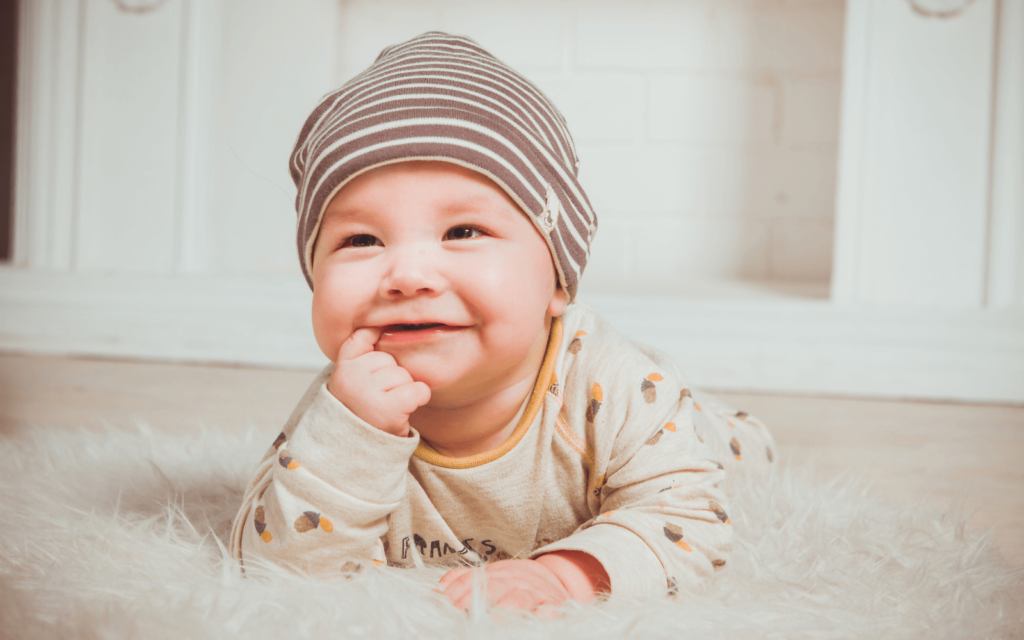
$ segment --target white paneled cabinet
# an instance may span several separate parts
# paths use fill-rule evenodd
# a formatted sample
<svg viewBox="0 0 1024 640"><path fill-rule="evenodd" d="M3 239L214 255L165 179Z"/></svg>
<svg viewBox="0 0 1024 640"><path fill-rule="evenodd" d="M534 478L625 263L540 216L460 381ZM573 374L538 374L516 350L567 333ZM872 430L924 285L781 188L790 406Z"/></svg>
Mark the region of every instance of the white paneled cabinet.
<svg viewBox="0 0 1024 640"><path fill-rule="evenodd" d="M18 266L39 269L70 269L75 261L78 166L78 118L80 61L80 6L75 0L41 0L20 3L17 102L16 152L15 167L14 263Z"/></svg>
<svg viewBox="0 0 1024 640"><path fill-rule="evenodd" d="M112 0L41 0L22 3L16 215L15 265L20 267L95 272L182 274L291 274L295 263L290 244L279 241L292 233L294 192L286 161L299 127L310 109L335 82L336 2L321 0L293 4L270 0L170 0L130 3L153 10L125 11Z"/></svg>
<svg viewBox="0 0 1024 640"><path fill-rule="evenodd" d="M995 35L996 0L981 0L953 19L923 17L907 2L865 0L849 4L844 143L841 162L844 172L837 213L837 231L840 252L835 271L835 300L855 304L965 308L980 308L985 301L992 129L993 72L996 62Z"/></svg>
<svg viewBox="0 0 1024 640"><path fill-rule="evenodd" d="M1000 8L998 38L996 85L994 104L994 130L992 154L991 192L986 305L994 309L1024 309L1024 1L1004 0Z"/></svg>
<svg viewBox="0 0 1024 640"><path fill-rule="evenodd" d="M184 0L166 0L158 10L140 14L123 12L112 2L83 2L82 7L78 66L80 73L78 120L77 212L75 234L75 267L85 271L117 271L167 273L174 269L178 242L179 144L182 128L179 97L183 83L182 54Z"/></svg>
<svg viewBox="0 0 1024 640"><path fill-rule="evenodd" d="M835 119L835 54L801 59L801 45L824 51L835 12L827 3L797 3L797 22L782 22L774 4L755 15L741 2L644 4L649 15L664 9L694 32L670 67L650 65L641 48L603 62L588 39L603 29L613 34L621 2L605 2L595 14L588 3L565 0L551 15L562 27L522 28L545 45L517 60L580 122L585 180L595 181L595 198L647 206L642 225L611 205L597 247L623 254L599 264L584 285L585 299L631 337L666 348L696 384L722 388L901 397L1024 402L1024 1L976 0L951 18L927 17L902 0L847 0L835 227L819 212L832 188L830 124ZM471 29L488 18L455 0L420 3L412 13L375 3L322 0L153 0L150 11L125 12L112 0L35 0L22 3L16 207L15 261L0 269L0 349L297 366L323 364L308 324L309 298L292 249L294 192L285 164L301 122L320 96L364 63L360 43L380 40L370 27L405 36L431 28ZM832 289L773 282L718 283L713 276L739 264L776 265L775 273L823 272L831 259ZM618 128L605 129L582 98L590 87L620 86L643 96L616 95L606 107L624 115ZM704 113L707 126L675 121L676 106L703 99L695 87L727 87L722 108ZM639 199L605 176L627 156L637 185L662 172ZM660 279L658 274L678 269L680 253L705 256L706 277ZM805 179L772 177L783 154L808 158ZM787 222L778 228L737 216L748 205ZM636 256L641 231L658 240L658 255ZM707 219L673 218L677 199ZM517 45L494 35L496 48L513 55ZM728 125L742 113L755 135ZM572 63L586 66L580 76L561 81ZM745 192L714 188L718 183L754 185ZM676 146L722 144L707 154ZM646 28L633 20L626 36L637 38ZM637 163L666 159L649 171ZM403 20L376 20L389 10Z"/></svg>

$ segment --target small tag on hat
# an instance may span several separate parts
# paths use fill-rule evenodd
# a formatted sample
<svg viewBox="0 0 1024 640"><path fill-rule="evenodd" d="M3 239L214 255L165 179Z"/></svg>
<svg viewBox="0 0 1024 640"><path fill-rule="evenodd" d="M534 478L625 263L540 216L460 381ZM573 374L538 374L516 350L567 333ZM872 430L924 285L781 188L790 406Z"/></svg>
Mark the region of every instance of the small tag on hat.
<svg viewBox="0 0 1024 640"><path fill-rule="evenodd" d="M551 233L555 227L560 213L560 203L553 189L548 184L546 195L546 203L545 208L540 217L539 221L542 227L547 233Z"/></svg>

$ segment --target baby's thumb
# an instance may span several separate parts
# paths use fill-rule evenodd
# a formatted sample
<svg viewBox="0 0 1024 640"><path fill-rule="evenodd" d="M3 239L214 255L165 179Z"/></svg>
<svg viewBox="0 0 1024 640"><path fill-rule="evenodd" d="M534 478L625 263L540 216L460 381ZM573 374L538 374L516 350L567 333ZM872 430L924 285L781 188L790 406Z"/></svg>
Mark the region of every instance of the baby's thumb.
<svg viewBox="0 0 1024 640"><path fill-rule="evenodd" d="M338 361L351 360L359 357L373 351L374 347L380 336L381 332L381 328L375 328L366 327L355 330L342 344L338 355Z"/></svg>

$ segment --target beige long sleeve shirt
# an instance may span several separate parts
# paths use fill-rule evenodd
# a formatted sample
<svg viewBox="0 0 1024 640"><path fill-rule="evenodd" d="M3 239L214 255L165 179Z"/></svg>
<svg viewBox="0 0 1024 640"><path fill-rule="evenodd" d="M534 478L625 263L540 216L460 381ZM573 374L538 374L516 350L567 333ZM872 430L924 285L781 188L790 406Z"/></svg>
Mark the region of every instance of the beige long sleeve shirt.
<svg viewBox="0 0 1024 640"><path fill-rule="evenodd" d="M760 464L771 461L771 436L758 421L697 394L698 404L674 365L661 353L626 341L584 304L575 302L554 324L535 388L521 408L512 437L497 449L467 458L444 457L433 450L414 432L407 439L384 433L358 418L326 390L333 364L318 375L260 465L247 490L233 528L231 551L243 564L265 561L317 575L339 574L366 562L396 566L454 565L517 557L531 558L556 550L582 550L600 561L608 573L614 594L638 595L708 579L726 563L733 537L721 486L726 468L752 451Z"/></svg>

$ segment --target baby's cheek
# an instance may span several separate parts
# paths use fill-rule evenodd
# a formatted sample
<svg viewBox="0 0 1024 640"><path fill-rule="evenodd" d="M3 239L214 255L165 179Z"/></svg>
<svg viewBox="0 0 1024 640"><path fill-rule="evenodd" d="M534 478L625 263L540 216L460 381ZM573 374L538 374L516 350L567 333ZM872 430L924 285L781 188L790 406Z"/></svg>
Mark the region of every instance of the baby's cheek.
<svg viewBox="0 0 1024 640"><path fill-rule="evenodd" d="M314 299L312 307L312 325L316 341L321 350L328 359L335 360L341 345L352 333L351 324L345 314L341 313L332 302L314 295Z"/></svg>

